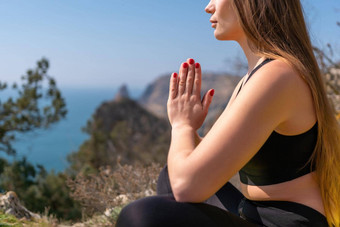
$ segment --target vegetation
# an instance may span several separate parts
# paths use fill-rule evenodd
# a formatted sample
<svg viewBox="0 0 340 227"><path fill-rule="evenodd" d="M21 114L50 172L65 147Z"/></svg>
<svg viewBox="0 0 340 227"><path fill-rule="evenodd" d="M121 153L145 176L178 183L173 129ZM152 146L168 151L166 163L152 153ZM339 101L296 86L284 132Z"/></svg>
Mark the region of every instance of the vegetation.
<svg viewBox="0 0 340 227"><path fill-rule="evenodd" d="M12 155L16 153L11 144L15 139L17 132L22 133L31 131L40 128L45 128L65 117L66 113L67 114L65 101L56 85L55 80L47 74L49 63L47 59L44 58L37 62L37 66L34 70L30 69L27 71L27 75L22 76L23 83L20 88L16 83L12 84L12 89L17 92L17 98L10 97L4 102L0 99L0 150ZM0 81L0 92L8 89L8 84ZM45 82L49 83L47 89L43 90L43 83ZM44 104L40 101L44 98L47 105L43 106L39 106L39 104Z"/></svg>
<svg viewBox="0 0 340 227"><path fill-rule="evenodd" d="M81 218L81 211L80 207L70 196L69 189L65 183L68 176L63 173L55 174L53 171L49 173L41 166L35 167L31 164L27 162L25 158L21 160L10 163L3 160L1 162L2 166L0 166L2 170L0 173L0 187L8 191L15 191L23 202L23 205L28 209L34 212L43 213L47 207L49 210L49 214L53 214L58 218L62 218L67 220Z"/></svg>
<svg viewBox="0 0 340 227"><path fill-rule="evenodd" d="M25 133L40 128L46 128L65 117L67 113L65 102L57 86L55 80L48 75L49 61L44 58L37 62L36 68L28 70L26 75L22 76L22 85L12 84L12 90L16 93L13 97L9 97L6 101L0 100L0 151L1 151L13 156L17 152L13 149L12 144L15 140L18 133ZM73 201L69 194L69 190L65 183L67 176L62 173L56 174L53 172L48 173L42 165L34 166L25 160L25 158L10 163L3 158L0 158L0 191L15 191L26 207L32 211L42 213L47 206L50 212L59 218L68 219L76 219L81 217L81 213L79 205ZM5 83L0 82L0 92L10 88Z"/></svg>
<svg viewBox="0 0 340 227"><path fill-rule="evenodd" d="M29 220L23 219L17 219L15 216L3 213L4 212L0 211L0 226L3 227L21 227L25 226L36 227L47 227L56 226L58 225L58 221L54 218L52 217L44 216L40 219Z"/></svg>
<svg viewBox="0 0 340 227"><path fill-rule="evenodd" d="M158 164L153 164L147 167L140 164L130 165L119 165L114 171L112 167L100 168L100 169L98 174L91 174L86 176L81 173L73 180L69 179L67 183L71 190L72 191L71 196L81 204L84 209L83 212L87 217L91 217L95 214L101 214L105 213L106 217L106 221L114 225L120 211L123 206L132 201L148 196L155 195L156 191L157 178L162 166Z"/></svg>
<svg viewBox="0 0 340 227"><path fill-rule="evenodd" d="M69 220L77 221L81 220L88 225L113 225L123 205L133 200L155 193L156 181L161 165L151 164L155 161L165 162L167 148L169 141L169 128L167 122L150 114L133 101L128 99L124 99L119 102L104 104L97 115L93 116L84 130L89 133L90 139L83 144L78 152L70 155L69 159L71 167L63 173L47 172L44 167L40 165L34 166L24 158L16 160L11 163L0 157L0 191L15 191L26 208L33 212L46 214L43 219L32 222L25 220L17 220L9 215L1 214L1 224L6 223L12 226L33 225L32 223L43 225L56 225L58 219L62 221ZM17 133L24 133L40 128L46 128L50 125L64 118L67 112L65 102L53 79L46 74L49 66L47 59L41 59L34 70L28 70L27 75L23 77L23 83L20 90L17 85L12 85L13 91L18 91L16 98L11 97L0 105L0 138L1 150L10 155L15 155L15 151L12 146ZM113 117L103 116L113 122L104 122L100 120L103 115L100 111L109 111L105 114L113 113L118 109L126 111ZM1 82L1 91L8 89L7 84ZM121 165L120 161L134 165ZM45 79L49 88L43 87ZM106 215L100 215L105 211ZM54 218L48 218L51 214Z"/></svg>
<svg viewBox="0 0 340 227"><path fill-rule="evenodd" d="M118 165L115 171L111 167L101 168L98 174L93 174L85 175L81 173L77 175L74 179L69 178L58 186L65 187L66 183L71 190L70 196L81 203L82 209L82 226L114 226L116 222L119 213L124 205L138 199L146 196L155 195L157 178L162 166L158 164L153 164L147 167L140 164L133 165ZM57 226L62 222L64 226L70 223L64 221L68 216L64 214L62 215L63 219L57 220L55 216L51 216L51 210L44 210L42 219L26 220L19 220L11 215L0 213L0 226L6 226L1 223L5 223L9 226ZM53 191L50 195L52 201L46 203L53 204L53 201L58 206L72 213L72 205L65 204L63 196L69 198L69 196ZM32 203L31 205L40 207L38 203L44 204L46 198L38 197L34 194L27 193L33 198L22 198L27 204ZM55 185L52 180L58 180L58 178L51 178L51 181L45 180L50 184ZM35 190L36 185L32 185L33 190L27 190L36 192L42 189ZM63 187L58 189L64 191ZM62 201L57 202L58 198ZM53 213L58 215L55 210Z"/></svg>

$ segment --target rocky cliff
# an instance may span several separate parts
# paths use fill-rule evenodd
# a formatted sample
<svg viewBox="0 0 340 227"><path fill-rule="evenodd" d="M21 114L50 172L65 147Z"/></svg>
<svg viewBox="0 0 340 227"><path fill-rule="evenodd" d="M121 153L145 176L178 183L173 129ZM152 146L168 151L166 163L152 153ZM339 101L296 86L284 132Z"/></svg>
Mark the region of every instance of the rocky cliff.
<svg viewBox="0 0 340 227"><path fill-rule="evenodd" d="M152 162L165 163L167 155L167 151L170 143L170 126L167 120L158 117L142 107L135 101L118 93L119 97L107 102L102 103L97 109L84 130L90 135L90 138L82 144L78 152L72 153L68 158L71 164L71 170L77 172L95 171L103 166L115 166L117 162L124 164L132 164L136 162L140 162L144 164L151 164Z"/></svg>
<svg viewBox="0 0 340 227"><path fill-rule="evenodd" d="M123 99L130 99L130 97L127 85L123 84L125 85L122 85L115 96L114 101L119 101Z"/></svg>

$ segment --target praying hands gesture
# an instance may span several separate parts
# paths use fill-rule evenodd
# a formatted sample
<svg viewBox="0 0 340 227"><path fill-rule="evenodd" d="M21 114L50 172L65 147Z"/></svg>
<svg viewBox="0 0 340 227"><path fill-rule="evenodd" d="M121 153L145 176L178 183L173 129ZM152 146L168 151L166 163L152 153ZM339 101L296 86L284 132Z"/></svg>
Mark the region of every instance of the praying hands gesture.
<svg viewBox="0 0 340 227"><path fill-rule="evenodd" d="M214 90L212 89L207 92L201 100L201 67L199 63L195 63L194 59L189 59L182 64L179 71L179 76L177 73L173 73L170 80L169 96L167 106L168 113L168 117L173 129L180 127L189 127L196 131L200 128L204 121L207 115L209 106L210 106L214 94Z"/></svg>

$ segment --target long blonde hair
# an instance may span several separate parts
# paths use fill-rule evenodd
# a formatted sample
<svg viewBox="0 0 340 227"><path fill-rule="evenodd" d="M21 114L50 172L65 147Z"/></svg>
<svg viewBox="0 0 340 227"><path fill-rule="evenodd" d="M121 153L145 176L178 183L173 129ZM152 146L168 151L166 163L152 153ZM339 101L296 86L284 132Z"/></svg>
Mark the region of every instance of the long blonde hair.
<svg viewBox="0 0 340 227"><path fill-rule="evenodd" d="M340 130L339 125L335 117L335 113L328 99L325 88L323 79L315 57L304 19L302 8L301 4L299 0L233 0L233 4L237 12L242 27L248 39L249 44L253 51L262 56L275 59L281 59L291 64L294 68L310 87L313 97L318 124L318 140L310 161L316 170L317 181L320 188L327 220L329 225L340 226L339 219L340 215Z"/></svg>

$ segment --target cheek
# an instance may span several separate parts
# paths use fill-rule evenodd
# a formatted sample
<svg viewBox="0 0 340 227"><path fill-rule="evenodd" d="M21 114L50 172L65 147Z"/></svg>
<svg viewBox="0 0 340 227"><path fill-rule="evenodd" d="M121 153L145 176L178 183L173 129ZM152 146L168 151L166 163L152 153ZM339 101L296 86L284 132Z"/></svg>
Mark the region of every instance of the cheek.
<svg viewBox="0 0 340 227"><path fill-rule="evenodd" d="M217 6L216 8L218 9L216 13L218 23L215 32L215 37L219 40L238 40L239 38L243 33L243 31L238 20L236 13L233 8L230 4L229 0L221 0Z"/></svg>
<svg viewBox="0 0 340 227"><path fill-rule="evenodd" d="M244 35L244 33L241 27L237 21L231 20L223 20L219 22L217 26L214 34L215 34L216 39L221 40L234 40L236 41L241 39Z"/></svg>

